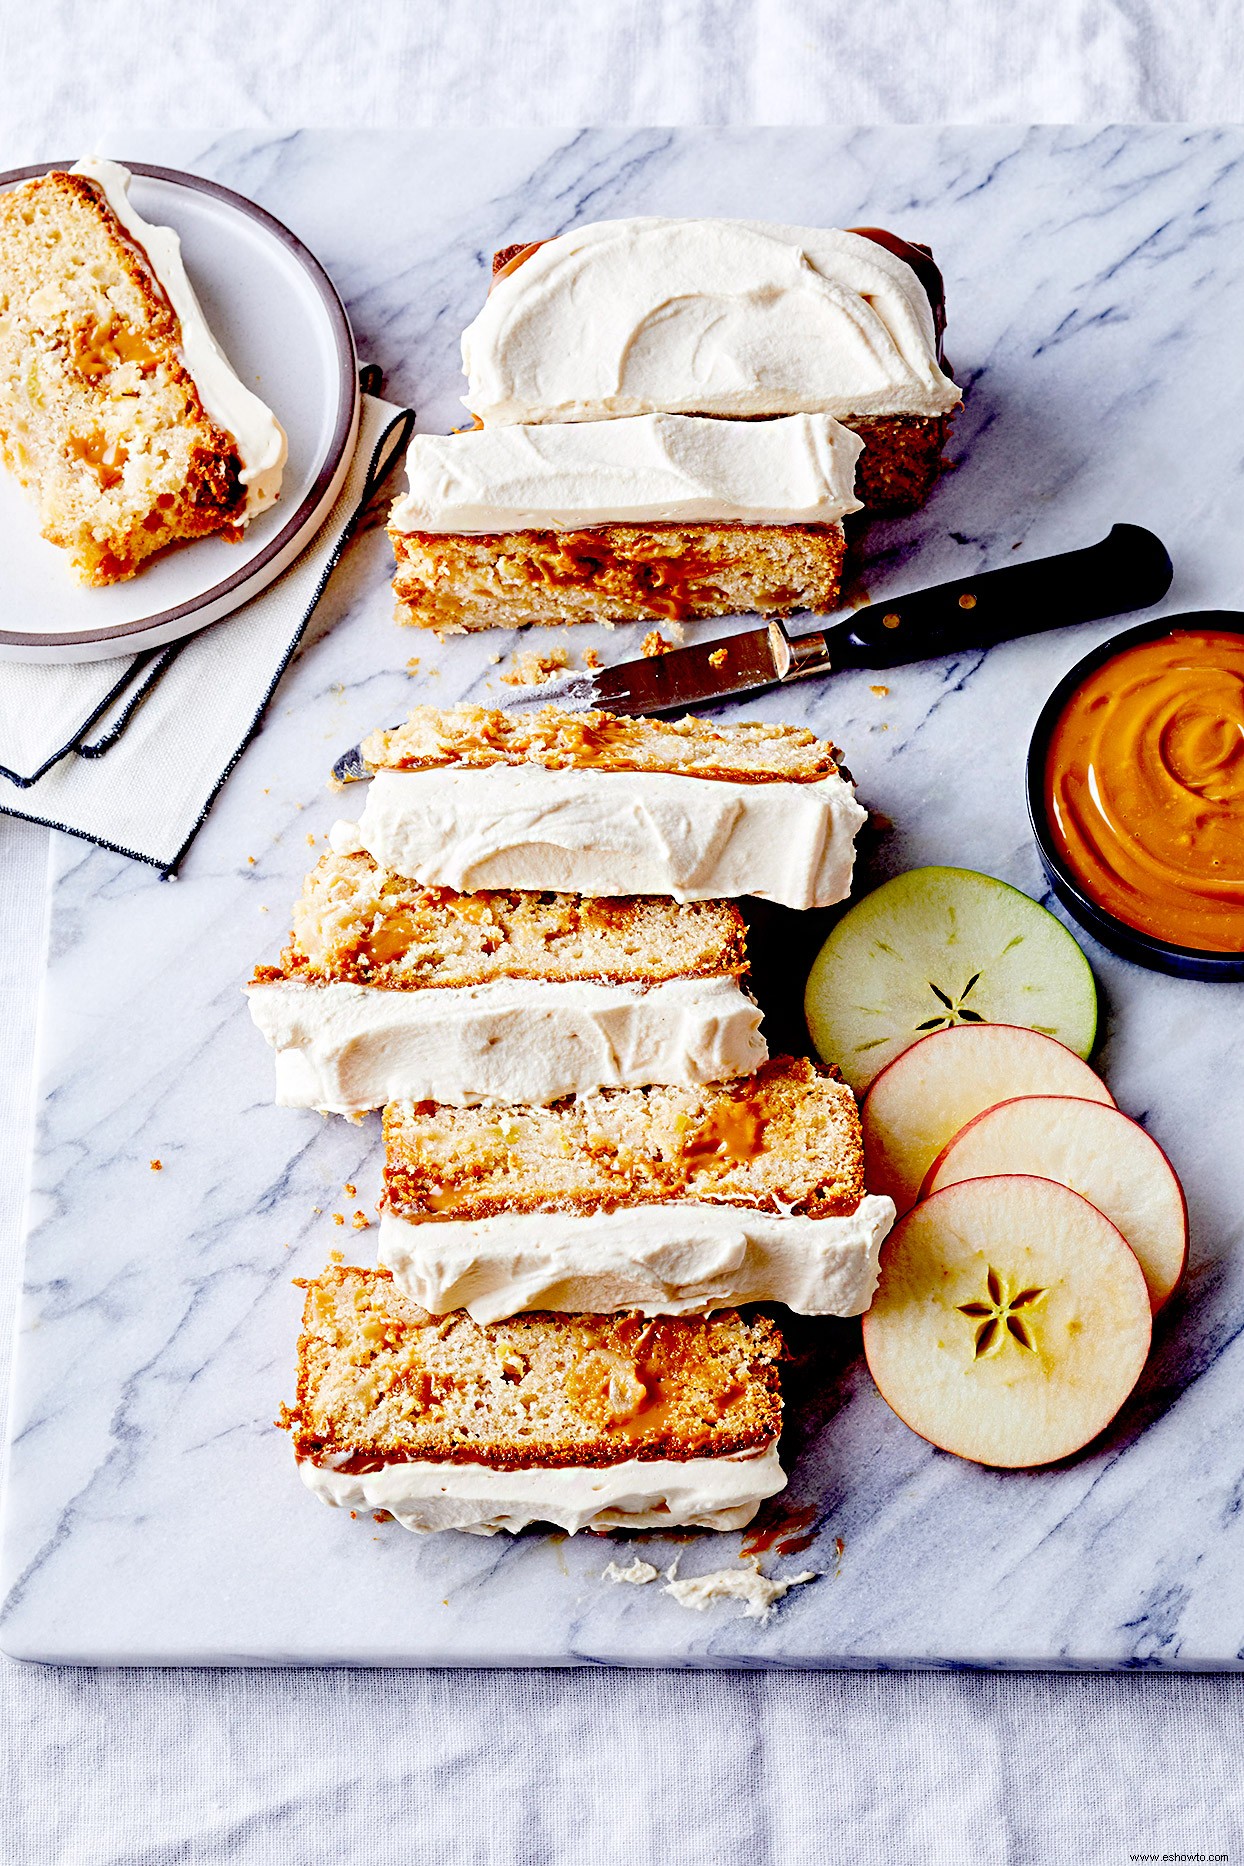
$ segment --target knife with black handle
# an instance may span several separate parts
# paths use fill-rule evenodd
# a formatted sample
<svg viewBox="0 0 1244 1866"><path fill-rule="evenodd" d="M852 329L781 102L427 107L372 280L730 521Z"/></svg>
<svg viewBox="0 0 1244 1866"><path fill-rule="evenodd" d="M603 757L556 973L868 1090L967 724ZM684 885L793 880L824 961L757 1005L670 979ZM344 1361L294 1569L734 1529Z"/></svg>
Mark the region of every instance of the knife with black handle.
<svg viewBox="0 0 1244 1866"><path fill-rule="evenodd" d="M1145 608L1160 601L1172 584L1172 563L1163 543L1147 528L1117 523L1104 540L1085 549L1009 565L862 608L823 629L792 637L779 622L631 662L579 672L521 690L504 702L506 710L553 705L573 711L595 709L631 716L675 712L834 670L890 668L904 663L987 648L1015 638ZM336 761L334 779L345 782L371 775L357 746Z"/></svg>
<svg viewBox="0 0 1244 1866"><path fill-rule="evenodd" d="M779 622L647 658L583 672L521 690L505 702L507 709L551 705L577 710L596 708L630 716L676 711L816 674L849 669L885 669L909 662L982 649L1019 637L1149 607L1165 596L1172 579L1171 559L1159 538L1143 527L1118 523L1101 543L1079 550L1006 566L871 605L821 629L792 637Z"/></svg>

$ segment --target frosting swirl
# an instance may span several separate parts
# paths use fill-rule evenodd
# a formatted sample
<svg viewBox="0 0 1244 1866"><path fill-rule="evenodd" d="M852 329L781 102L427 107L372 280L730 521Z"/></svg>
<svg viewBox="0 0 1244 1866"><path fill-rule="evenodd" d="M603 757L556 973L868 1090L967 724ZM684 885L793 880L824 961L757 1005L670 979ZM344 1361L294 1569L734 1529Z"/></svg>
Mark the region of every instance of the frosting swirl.
<svg viewBox="0 0 1244 1866"><path fill-rule="evenodd" d="M739 417L815 412L841 416L946 414L960 401L958 388L938 367L936 331L928 294L913 268L887 248L860 234L728 220L638 218L595 223L540 244L514 269L499 276L481 312L463 334L462 353L469 388L464 403L484 425L589 420L662 412Z"/></svg>

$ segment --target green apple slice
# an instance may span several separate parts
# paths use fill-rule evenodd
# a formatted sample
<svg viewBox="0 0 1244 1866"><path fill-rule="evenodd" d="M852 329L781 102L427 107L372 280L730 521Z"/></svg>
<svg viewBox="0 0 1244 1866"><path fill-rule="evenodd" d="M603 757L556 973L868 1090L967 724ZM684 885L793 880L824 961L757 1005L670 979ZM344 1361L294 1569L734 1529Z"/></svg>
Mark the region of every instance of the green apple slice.
<svg viewBox="0 0 1244 1866"><path fill-rule="evenodd" d="M987 875L959 868L925 867L902 874L869 894L839 921L814 961L805 992L805 1012L812 1041L823 1060L837 1065L850 1085L860 1093L902 1051L931 1032L961 1024L1001 1024L1026 1027L1052 1037L1083 1058L1090 1053L1096 1032L1097 998L1091 970L1080 947L1058 920L1023 893Z"/></svg>

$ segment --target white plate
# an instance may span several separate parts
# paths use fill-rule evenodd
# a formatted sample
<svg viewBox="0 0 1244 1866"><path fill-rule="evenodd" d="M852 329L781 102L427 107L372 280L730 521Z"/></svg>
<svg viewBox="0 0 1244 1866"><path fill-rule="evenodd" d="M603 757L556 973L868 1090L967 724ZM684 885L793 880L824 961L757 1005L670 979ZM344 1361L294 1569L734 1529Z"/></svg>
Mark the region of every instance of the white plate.
<svg viewBox="0 0 1244 1866"><path fill-rule="evenodd" d="M272 582L310 541L335 499L349 467L359 416L359 388L353 339L343 305L321 265L282 224L242 196L196 176L131 162L133 204L148 221L172 226L181 236L186 267L213 331L239 375L274 411L288 435L289 453L279 500L249 525L238 543L217 535L173 547L152 559L129 581L95 590L76 583L65 552L40 537L37 506L11 475L0 470L0 658L45 662L85 661L113 657L176 640L232 612ZM2 189L70 163L51 163L0 173Z"/></svg>

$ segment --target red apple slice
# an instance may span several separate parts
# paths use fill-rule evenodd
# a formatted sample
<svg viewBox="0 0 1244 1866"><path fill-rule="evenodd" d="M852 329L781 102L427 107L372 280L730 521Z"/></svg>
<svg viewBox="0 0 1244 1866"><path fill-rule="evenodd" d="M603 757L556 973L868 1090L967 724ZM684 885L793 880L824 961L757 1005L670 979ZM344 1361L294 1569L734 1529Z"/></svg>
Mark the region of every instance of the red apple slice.
<svg viewBox="0 0 1244 1866"><path fill-rule="evenodd" d="M950 1184L1001 1174L1029 1174L1057 1181L1088 1199L1119 1229L1140 1262L1155 1313L1168 1297L1182 1275L1187 1253L1188 1232L1186 1204L1178 1177L1158 1144L1135 1122L1114 1107L1065 1096L1033 1096L1000 1103L970 1121L939 1154L921 1186L922 1199Z"/></svg>
<svg viewBox="0 0 1244 1866"><path fill-rule="evenodd" d="M877 1387L896 1414L927 1441L968 1460L1006 1468L1037 1466L1067 1457L1095 1438L1113 1418L1139 1378L1151 1340L1151 1309L1143 1272L1119 1230L1082 1196L1048 1179L1009 1175L965 1181L935 1193L901 1220L883 1247L880 1285L863 1323L866 1358Z"/></svg>
<svg viewBox="0 0 1244 1866"><path fill-rule="evenodd" d="M925 1174L943 1148L974 1117L995 1104L1021 1096L1061 1095L1114 1104L1108 1090L1086 1063L1055 1039L1017 1026L964 1024L935 1032L904 1051L875 1078L861 1110L868 1190L892 1197L900 1215L914 1204Z"/></svg>

